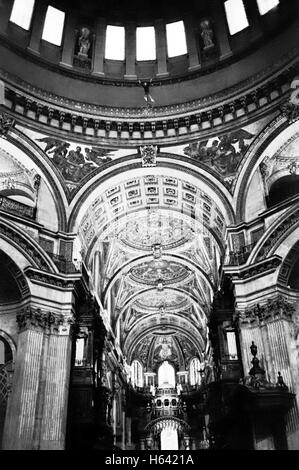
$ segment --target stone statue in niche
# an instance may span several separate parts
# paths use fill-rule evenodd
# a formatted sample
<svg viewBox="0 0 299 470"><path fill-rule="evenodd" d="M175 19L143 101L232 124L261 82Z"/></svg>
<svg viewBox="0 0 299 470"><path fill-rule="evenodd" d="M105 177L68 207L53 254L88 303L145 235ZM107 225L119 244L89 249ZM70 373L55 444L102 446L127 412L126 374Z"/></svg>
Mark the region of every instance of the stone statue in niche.
<svg viewBox="0 0 299 470"><path fill-rule="evenodd" d="M90 30L86 27L82 27L80 31L80 35L78 39L78 45L79 47L78 56L82 58L88 58L88 54L91 46L90 34Z"/></svg>
<svg viewBox="0 0 299 470"><path fill-rule="evenodd" d="M214 33L211 26L211 22L209 20L205 20L200 23L200 27L201 31L200 33L203 43L203 49L206 50L214 47L215 45L214 40L213 42L214 34Z"/></svg>

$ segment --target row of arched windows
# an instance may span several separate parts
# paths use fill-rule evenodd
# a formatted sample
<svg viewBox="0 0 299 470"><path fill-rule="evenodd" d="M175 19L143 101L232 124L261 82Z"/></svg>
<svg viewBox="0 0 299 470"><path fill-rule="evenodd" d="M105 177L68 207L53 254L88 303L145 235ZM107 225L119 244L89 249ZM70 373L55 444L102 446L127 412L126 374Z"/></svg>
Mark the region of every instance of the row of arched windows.
<svg viewBox="0 0 299 470"><path fill-rule="evenodd" d="M47 11L43 28L42 39L55 45L60 46L62 42L65 20L65 12L62 11L49 5ZM230 36L236 34L249 26L249 24L243 0L227 0L223 2ZM156 60L156 49L155 30L154 26L136 27L136 56L137 60ZM166 24L166 33L168 57L173 57L185 54L187 53L187 49L185 29L183 20ZM105 58L115 60L124 60L125 52L125 27L121 26L108 25L106 31L106 45ZM15 0L13 6L10 21L16 24L26 30L30 29L35 0ZM267 13L279 4L279 0L257 0L257 2L260 14L263 15Z"/></svg>
<svg viewBox="0 0 299 470"><path fill-rule="evenodd" d="M165 387L172 388L176 387L176 374L175 369L168 361L164 361L158 368L158 387L161 388ZM144 373L142 364L138 360L134 360L131 365L131 382L133 386L140 387L144 387ZM201 376L200 372L201 368L201 364L198 358L194 358L190 361L189 370L189 383L193 386L201 384Z"/></svg>

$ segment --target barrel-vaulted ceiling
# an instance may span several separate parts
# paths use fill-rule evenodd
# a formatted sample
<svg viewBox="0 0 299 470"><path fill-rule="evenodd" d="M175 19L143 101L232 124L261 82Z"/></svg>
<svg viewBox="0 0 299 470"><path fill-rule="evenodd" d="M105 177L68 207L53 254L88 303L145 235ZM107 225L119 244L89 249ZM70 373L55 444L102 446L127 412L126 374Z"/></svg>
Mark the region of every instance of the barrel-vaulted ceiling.
<svg viewBox="0 0 299 470"><path fill-rule="evenodd" d="M99 256L99 271L98 294L105 310L111 310L111 321L116 332L120 328L122 345L131 361L136 351L155 337L165 337L176 349L180 336L184 337L187 349L202 354L206 348L208 314L218 278L218 271L223 251L223 243L226 227L226 217L213 199L204 191L199 179L197 185L172 175L166 176L162 169L160 174L153 174L149 169L147 175L131 178L119 175L118 184L104 190L96 189L94 198L85 212L78 227L78 236L80 240L81 253L87 265L92 266L94 258ZM186 360L185 355L181 352L180 364Z"/></svg>

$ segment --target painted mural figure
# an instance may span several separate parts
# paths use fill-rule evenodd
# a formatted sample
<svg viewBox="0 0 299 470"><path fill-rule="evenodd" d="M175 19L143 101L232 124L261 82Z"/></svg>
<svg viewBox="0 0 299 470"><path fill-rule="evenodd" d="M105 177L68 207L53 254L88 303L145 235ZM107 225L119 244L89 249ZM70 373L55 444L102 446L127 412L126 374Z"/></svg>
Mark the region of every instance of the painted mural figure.
<svg viewBox="0 0 299 470"><path fill-rule="evenodd" d="M36 140L45 144L46 144L44 151L49 156L56 167L61 173L66 180L74 182L79 182L82 178L90 173L100 166L112 160L107 154L113 152L109 149L97 147L85 148L85 155L84 155L80 146L78 146L74 149L70 149L71 144L67 142L48 137L44 137Z"/></svg>
<svg viewBox="0 0 299 470"><path fill-rule="evenodd" d="M249 146L248 141L251 141L254 135L243 129L232 133L221 136L215 139L211 139L192 143L184 149L184 153L208 166L224 177L234 174L236 172L240 162Z"/></svg>

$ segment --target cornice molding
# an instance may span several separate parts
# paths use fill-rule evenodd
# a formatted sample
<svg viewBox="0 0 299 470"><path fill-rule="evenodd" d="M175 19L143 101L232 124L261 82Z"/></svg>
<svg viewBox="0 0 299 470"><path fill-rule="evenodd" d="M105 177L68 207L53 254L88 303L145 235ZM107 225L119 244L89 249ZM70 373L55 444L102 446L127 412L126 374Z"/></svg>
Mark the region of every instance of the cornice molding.
<svg viewBox="0 0 299 470"><path fill-rule="evenodd" d="M6 83L6 99L9 105L5 110L11 114L12 119L16 119L25 125L44 130L46 133L74 140L82 139L87 142L97 142L107 146L120 145L124 147L135 147L142 144L172 144L203 137L207 134L226 132L233 127L250 119L256 119L264 113L278 108L285 98L296 72L296 62L282 69L277 75L268 77L258 76L251 78L245 89L242 84L219 95L211 96L204 99L175 106L131 109L127 108L110 108L94 107L73 101L69 102L63 98L52 94L47 94L35 88L31 89L29 84L22 84L22 89L14 83L17 79L0 70L0 76Z"/></svg>
<svg viewBox="0 0 299 470"><path fill-rule="evenodd" d="M282 261L280 257L275 255L270 258L263 260L253 264L241 267L224 267L223 270L226 274L232 275L235 283L242 282L245 280L254 279L265 275L275 271L280 265Z"/></svg>
<svg viewBox="0 0 299 470"><path fill-rule="evenodd" d="M24 270L25 275L30 279L30 281L36 284L48 287L52 287L54 289L66 291L67 290L73 290L75 283L81 279L81 273L78 272L71 275L65 275L50 273L29 267Z"/></svg>

